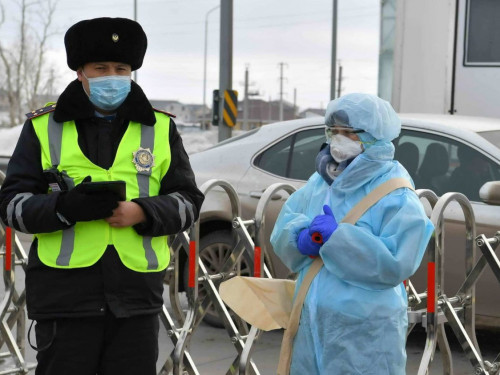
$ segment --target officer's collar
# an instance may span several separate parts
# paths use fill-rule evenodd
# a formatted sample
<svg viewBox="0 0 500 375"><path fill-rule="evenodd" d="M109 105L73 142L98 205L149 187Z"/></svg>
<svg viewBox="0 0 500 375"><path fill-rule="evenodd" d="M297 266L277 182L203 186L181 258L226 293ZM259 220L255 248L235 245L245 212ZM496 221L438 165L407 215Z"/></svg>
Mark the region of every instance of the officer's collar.
<svg viewBox="0 0 500 375"><path fill-rule="evenodd" d="M83 89L80 81L74 79L67 87L58 98L57 104L54 113L54 120L58 122L62 122L74 120L84 120L95 116L95 109L89 100ZM131 91L122 105L117 110L117 115L126 120L139 122L145 125L155 125L156 119L152 107L139 85L132 81L131 87Z"/></svg>

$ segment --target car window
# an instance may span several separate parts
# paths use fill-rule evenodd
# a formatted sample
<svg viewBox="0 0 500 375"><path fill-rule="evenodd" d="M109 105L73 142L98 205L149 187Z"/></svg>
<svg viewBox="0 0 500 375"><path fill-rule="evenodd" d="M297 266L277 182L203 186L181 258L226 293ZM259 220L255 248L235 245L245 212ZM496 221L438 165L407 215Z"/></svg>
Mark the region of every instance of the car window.
<svg viewBox="0 0 500 375"><path fill-rule="evenodd" d="M311 129L298 132L291 135L272 146L259 155L255 160L255 165L271 173L284 177L302 180L307 180L315 170L315 158L322 144L325 140L324 131L323 127L316 129Z"/></svg>
<svg viewBox="0 0 500 375"><path fill-rule="evenodd" d="M315 170L315 158L319 151L321 146L325 141L324 129L314 129L300 132L295 135L294 145L291 157L290 167L288 177L293 179L306 180L310 177Z"/></svg>
<svg viewBox="0 0 500 375"><path fill-rule="evenodd" d="M417 131L402 130L401 134L394 142L396 150L395 159L405 166L414 181L416 188L425 188L433 190L439 196L449 191L460 192L467 196L470 200L479 201L479 189L485 182L500 179L500 167L493 161L471 147L449 138Z"/></svg>
<svg viewBox="0 0 500 375"><path fill-rule="evenodd" d="M287 169L290 152L293 136L290 136L272 146L262 153L256 160L256 165L261 168L271 173L284 177L286 177L287 173Z"/></svg>

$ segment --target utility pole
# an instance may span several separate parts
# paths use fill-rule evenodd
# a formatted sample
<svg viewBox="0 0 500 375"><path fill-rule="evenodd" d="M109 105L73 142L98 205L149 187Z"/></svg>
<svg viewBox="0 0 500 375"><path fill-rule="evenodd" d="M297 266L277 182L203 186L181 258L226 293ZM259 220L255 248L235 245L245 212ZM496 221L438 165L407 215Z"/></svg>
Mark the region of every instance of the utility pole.
<svg viewBox="0 0 500 375"><path fill-rule="evenodd" d="M250 130L249 118L250 114L250 97L259 95L259 91L249 91L249 87L254 85L254 83L250 83L249 78L249 67L248 63L245 67L245 73L244 88L243 111L243 121L242 130Z"/></svg>
<svg viewBox="0 0 500 375"><path fill-rule="evenodd" d="M333 5L332 28L332 45L331 68L331 81L330 98L331 100L335 99L336 67L336 55L337 33L337 0L333 0Z"/></svg>
<svg viewBox="0 0 500 375"><path fill-rule="evenodd" d="M137 0L134 0L134 21L138 22L137 21ZM137 71L136 69L133 73L134 78L134 82L138 83L137 82Z"/></svg>
<svg viewBox="0 0 500 375"><path fill-rule="evenodd" d="M207 55L208 33L208 17L210 13L214 11L220 7L220 5L211 9L206 13L205 20L205 29L204 52L204 67L203 90L203 113L202 126L202 130L208 130L209 127L206 121L206 82L207 60Z"/></svg>
<svg viewBox="0 0 500 375"><path fill-rule="evenodd" d="M221 99L223 99L225 90L232 90L232 66L233 28L233 0L221 0L220 26L220 53L219 94ZM222 121L219 125L218 138L219 142L231 137L232 133L232 129L222 123L224 105L219 105L219 117Z"/></svg>
<svg viewBox="0 0 500 375"><path fill-rule="evenodd" d="M272 107L271 96L269 96L269 103L268 101L269 107L268 105L269 111L269 123L273 122L272 121Z"/></svg>
<svg viewBox="0 0 500 375"><path fill-rule="evenodd" d="M249 93L248 92L248 88L249 84L248 79L249 74L248 69L248 64L245 68L245 72L244 93L244 98L243 119L243 130L247 130L249 129L248 124L248 97Z"/></svg>
<svg viewBox="0 0 500 375"><path fill-rule="evenodd" d="M279 62L280 70L280 94L279 92L280 97L279 116L279 121L283 121L283 80L285 79L283 76L283 68L286 63L281 62L280 64Z"/></svg>
<svg viewBox="0 0 500 375"><path fill-rule="evenodd" d="M340 62L339 63L339 71L338 76L339 74L338 81L337 98L341 96L342 84L342 66Z"/></svg>
<svg viewBox="0 0 500 375"><path fill-rule="evenodd" d="M298 89L294 88L294 100L293 111L293 115L294 119L296 118L297 114L297 108L296 104L297 94L297 90Z"/></svg>

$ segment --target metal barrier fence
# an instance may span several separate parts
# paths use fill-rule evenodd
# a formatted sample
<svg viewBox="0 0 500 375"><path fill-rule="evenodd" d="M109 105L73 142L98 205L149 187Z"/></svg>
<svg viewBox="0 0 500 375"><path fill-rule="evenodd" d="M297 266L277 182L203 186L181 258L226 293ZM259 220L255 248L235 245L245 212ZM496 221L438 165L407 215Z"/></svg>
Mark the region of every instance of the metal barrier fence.
<svg viewBox="0 0 500 375"><path fill-rule="evenodd" d="M500 263L491 245L498 245L500 238L500 231L492 239L487 239L483 234L476 237L476 232L474 214L471 204L463 194L457 193L446 193L438 199L432 192L425 192L419 191L421 198L427 198L432 207L431 220L435 227L434 235L427 248L427 290L422 293L417 293L413 290L409 297L409 322L413 324L420 323L426 328L427 336L423 355L417 375L429 374L429 368L435 354L436 346L439 346L443 361L443 368L444 374L453 374L453 364L451 352L443 324L448 323L472 366L474 374L494 375L500 373L500 353L491 363L482 357L476 337L475 322L475 284L488 264L500 283ZM444 292L445 279L444 274L444 211L451 202L457 202L463 211L465 228L465 279L458 291L452 296L447 296ZM474 265L475 255L475 245L479 246L483 254Z"/></svg>
<svg viewBox="0 0 500 375"><path fill-rule="evenodd" d="M452 357L444 327L447 321L471 364L475 374L500 375L500 353L492 362L482 358L476 338L474 322L475 314L475 284L488 265L500 283L500 263L494 251L500 242L500 231L492 239L482 235L476 237L474 215L470 202L460 193L448 193L439 198L430 190L418 190L418 195L423 200L427 200L432 209L431 220L437 229L426 250L428 277L427 290L421 293L417 292L409 279L406 283L409 303L408 316L409 324L408 335L418 323L426 328L427 337L418 375L427 374L438 345L443 359L443 370L445 374L453 374ZM160 318L174 347L158 375L200 375L189 349L193 335L210 306L214 306L221 318L229 339L235 349L235 358L225 374L260 375L257 364L252 361L251 356L254 345L261 335L258 329L250 327L238 317L230 313L219 296L218 287L221 282L237 274L239 261L246 251L254 261L254 277L272 277L273 264L263 260L270 259L265 236L265 215L267 206L274 194L281 190L291 194L296 188L287 184L275 184L268 187L259 200L254 219L242 220L239 197L231 184L222 180L209 180L199 188L205 194L214 189L223 189L227 195L231 204L232 226L237 238L236 244L218 273L210 274L199 254L200 224L199 220L190 231L178 234L171 242L172 261L167 271L168 291L171 313L164 305ZM1 353L0 357L12 357L16 368L2 370L0 364L0 374L26 374L36 365L25 363L25 291L16 291L14 275L15 265L25 268L27 256L13 230L2 226L0 232L1 254L4 259L4 271L5 295L0 306L0 348L5 344L9 352ZM454 296L444 295L444 211L451 202L457 202L464 212L466 253L465 258L466 278ZM187 311L182 308L179 296L179 286L181 282L179 260L181 251L186 252L189 264L187 296ZM476 245L483 255L474 263ZM0 171L0 186L4 176ZM12 331L16 324L16 339Z"/></svg>
<svg viewBox="0 0 500 375"><path fill-rule="evenodd" d="M3 278L5 289L5 293L0 304L0 349L5 345L8 351L0 353L0 359L12 359L13 367L6 369L0 369L0 375L15 374L26 374L32 369L36 367L36 364L28 363L25 359L26 315L25 312L26 294L24 289L20 291L16 289L16 268L21 267L25 270L27 262L27 256L22 246L13 229L0 225L0 254L3 259ZM0 187L3 182L5 175L0 170ZM13 330L16 331L15 337Z"/></svg>

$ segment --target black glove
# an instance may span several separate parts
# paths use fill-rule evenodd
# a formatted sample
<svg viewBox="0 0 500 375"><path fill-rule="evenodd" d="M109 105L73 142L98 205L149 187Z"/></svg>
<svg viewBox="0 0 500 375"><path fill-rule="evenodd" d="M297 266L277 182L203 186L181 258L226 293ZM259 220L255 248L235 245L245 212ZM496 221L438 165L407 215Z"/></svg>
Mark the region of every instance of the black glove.
<svg viewBox="0 0 500 375"><path fill-rule="evenodd" d="M60 193L57 201L56 208L57 213L61 214L65 219L72 223L80 221L91 221L106 218L112 216L114 210L118 205L119 198L115 193L107 191L99 192L95 192L88 194L82 191L82 184L79 184L69 191ZM82 182L91 182L91 177L87 176Z"/></svg>

